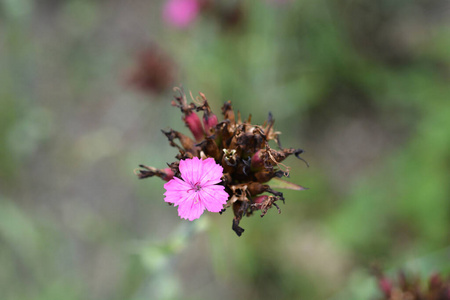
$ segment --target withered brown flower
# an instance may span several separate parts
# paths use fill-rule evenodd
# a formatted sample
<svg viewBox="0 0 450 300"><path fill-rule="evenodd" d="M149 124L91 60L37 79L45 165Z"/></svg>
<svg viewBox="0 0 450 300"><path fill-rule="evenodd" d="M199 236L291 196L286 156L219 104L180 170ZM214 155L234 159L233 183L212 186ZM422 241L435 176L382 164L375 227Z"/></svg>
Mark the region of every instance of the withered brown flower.
<svg viewBox="0 0 450 300"><path fill-rule="evenodd" d="M146 93L154 93L156 94L161 93L167 90L172 86L175 79L176 66L174 62L168 54L155 44L153 44L141 50L137 56L135 67L130 72L127 79L128 84Z"/></svg>
<svg viewBox="0 0 450 300"><path fill-rule="evenodd" d="M139 178L144 178L156 176L168 181L174 177L180 178L179 161L196 157L204 159L213 158L215 162L223 167L222 184L229 196L227 203L221 213L231 206L234 214L232 228L239 237L245 231L239 224L244 216L249 216L260 210L262 218L270 208L275 207L281 213L280 208L276 202L280 200L284 203L285 200L281 192L273 190L269 182L277 181L279 186L296 190L305 190L302 186L286 182L279 178L289 176L290 168L282 163L288 157L293 154L298 158L304 160L299 156L304 150L280 147L279 132L274 130L274 119L270 113L267 121L262 125L251 125L251 116L246 120L242 121L240 113L235 114L230 101L226 102L222 108L223 120L219 122L217 116L213 114L204 94L200 93L199 104L192 103L188 104L184 93L178 88L179 94L171 104L181 109L183 120L194 136L194 140L179 132L171 129L163 132L169 140L170 145L177 148L179 152L176 156L177 161L168 164L169 168L163 169L157 169L143 165L135 172ZM272 148L268 142L273 140L276 149ZM202 120L198 117L197 112L203 112Z"/></svg>
<svg viewBox="0 0 450 300"><path fill-rule="evenodd" d="M378 299L383 300L401 300L405 299L418 300L450 300L450 277L445 278L440 273L435 273L430 276L427 284L423 284L422 280L417 276L408 275L403 272L399 272L396 279L391 279L385 276L381 271L375 270L378 278L378 286L382 296Z"/></svg>

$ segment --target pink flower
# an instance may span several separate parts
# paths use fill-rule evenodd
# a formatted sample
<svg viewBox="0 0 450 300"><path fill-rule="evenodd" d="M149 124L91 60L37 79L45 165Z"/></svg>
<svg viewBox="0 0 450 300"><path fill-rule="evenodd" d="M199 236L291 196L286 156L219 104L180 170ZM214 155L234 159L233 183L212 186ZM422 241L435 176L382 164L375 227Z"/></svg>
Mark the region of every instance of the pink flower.
<svg viewBox="0 0 450 300"><path fill-rule="evenodd" d="M197 0L168 0L164 6L164 10L163 15L166 22L172 25L180 28L184 28L190 25L198 15L200 9L199 4Z"/></svg>
<svg viewBox="0 0 450 300"><path fill-rule="evenodd" d="M165 202L173 203L178 209L178 213L180 217L191 221L200 217L206 208L209 212L220 212L229 197L228 193L224 191L225 187L221 185L217 185L221 180L223 173L223 169L220 165L216 164L213 158L208 158L204 160L195 157L191 159L180 160L179 168L182 179L175 177L164 185L165 190Z"/></svg>

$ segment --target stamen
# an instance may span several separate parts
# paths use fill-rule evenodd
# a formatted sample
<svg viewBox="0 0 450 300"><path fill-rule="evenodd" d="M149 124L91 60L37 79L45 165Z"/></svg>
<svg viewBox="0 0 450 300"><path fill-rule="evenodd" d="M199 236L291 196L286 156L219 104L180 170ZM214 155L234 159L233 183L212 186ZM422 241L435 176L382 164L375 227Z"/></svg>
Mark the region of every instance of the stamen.
<svg viewBox="0 0 450 300"><path fill-rule="evenodd" d="M202 187L198 181L197 183L196 183L192 185L191 184L192 188L187 190L189 192L193 190L195 192L197 192L201 190L202 188Z"/></svg>

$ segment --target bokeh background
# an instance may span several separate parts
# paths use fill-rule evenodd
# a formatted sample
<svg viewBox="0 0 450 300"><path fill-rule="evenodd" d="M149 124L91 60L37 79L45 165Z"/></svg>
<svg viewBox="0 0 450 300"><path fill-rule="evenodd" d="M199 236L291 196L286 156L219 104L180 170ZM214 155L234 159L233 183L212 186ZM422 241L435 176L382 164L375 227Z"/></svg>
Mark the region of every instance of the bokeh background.
<svg viewBox="0 0 450 300"><path fill-rule="evenodd" d="M213 1L187 25L177 26L163 16L165 1L133 0L0 0L0 298L9 300L118 299L376 299L376 282L369 269L374 265L390 273L403 268L421 275L450 270L450 2L443 0ZM173 160L178 150L170 147L160 129L172 128L188 134L177 109L170 105L174 92L171 87L182 85L187 93L204 92L216 113L227 99L245 116L252 114L253 123L262 123L271 111L285 147L303 148L310 167L290 157L291 181L311 188L303 192L286 191L281 216L271 209L265 217L246 218L240 223L247 231L239 238L231 229L232 211L220 215L208 213L193 223L178 219L176 210L163 202L163 182L159 178L138 180L132 171L141 163L161 168Z"/></svg>

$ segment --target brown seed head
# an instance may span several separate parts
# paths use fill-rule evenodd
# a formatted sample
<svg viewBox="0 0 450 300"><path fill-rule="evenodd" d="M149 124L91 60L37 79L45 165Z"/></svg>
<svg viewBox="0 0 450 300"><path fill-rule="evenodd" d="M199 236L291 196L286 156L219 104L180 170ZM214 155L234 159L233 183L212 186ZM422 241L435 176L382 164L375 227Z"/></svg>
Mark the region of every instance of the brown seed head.
<svg viewBox="0 0 450 300"><path fill-rule="evenodd" d="M297 155L303 151L292 148L282 149L272 149L268 144L273 139L279 147L280 145L278 137L279 133L273 130L274 120L270 113L269 118L262 126L251 124L251 116L246 120L242 121L241 114L237 114L237 120L230 101L226 102L222 108L223 120L218 122L217 117L213 114L204 94L200 93L200 105L192 103L188 104L186 98L181 89L178 89L179 94L171 104L181 109L184 121L189 128L196 142L192 139L174 130L163 131L172 146L177 148L179 152L176 157L178 160L195 157L204 158L211 157L223 167L222 184L229 195L229 199L225 208L232 208L234 215L232 229L240 236L244 230L238 225L243 217L252 215L254 211L261 211L261 216L265 215L271 207L276 207L280 214L281 210L275 202L279 200L284 201L283 194L272 189L269 181L275 177L289 176L289 168L282 163L287 157L293 154ZM179 176L178 163L169 164L174 176ZM204 111L203 126L197 115L199 111Z"/></svg>

